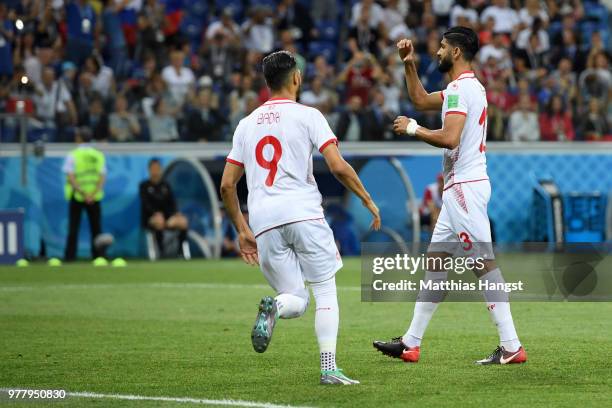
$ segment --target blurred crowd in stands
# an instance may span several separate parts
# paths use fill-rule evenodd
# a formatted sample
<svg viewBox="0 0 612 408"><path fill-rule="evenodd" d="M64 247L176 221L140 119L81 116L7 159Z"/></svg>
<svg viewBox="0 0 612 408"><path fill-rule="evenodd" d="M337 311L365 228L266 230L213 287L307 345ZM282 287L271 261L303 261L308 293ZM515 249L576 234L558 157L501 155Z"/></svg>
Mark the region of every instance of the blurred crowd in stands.
<svg viewBox="0 0 612 408"><path fill-rule="evenodd" d="M360 0L4 0L0 5L0 141L18 141L18 121L1 113L29 112L32 116L27 125L29 139L71 142L78 132L89 133L95 140L113 142L146 141L229 141L239 120L267 100L269 94L259 68L262 57L278 48L295 52L304 80L300 101L322 111L341 140L396 140L391 130L393 119L400 114L417 118L421 124L433 128L440 126L440 112L417 112L409 101L395 44L400 38L412 38L419 55L418 70L428 92L446 88L446 78L438 72L436 55L443 31L453 25L469 26L478 31L481 47L474 69L487 90L489 103L488 140L531 141L612 140L610 34L612 0Z"/></svg>

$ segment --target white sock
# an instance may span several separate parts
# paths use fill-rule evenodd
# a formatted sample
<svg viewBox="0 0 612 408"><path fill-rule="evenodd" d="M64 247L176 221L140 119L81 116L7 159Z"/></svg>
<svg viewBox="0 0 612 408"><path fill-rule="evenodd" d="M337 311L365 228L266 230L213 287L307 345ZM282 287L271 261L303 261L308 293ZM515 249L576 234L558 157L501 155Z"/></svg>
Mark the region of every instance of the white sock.
<svg viewBox="0 0 612 408"><path fill-rule="evenodd" d="M279 318L288 319L299 317L303 315L308 305L308 298L305 299L301 297L291 294L281 294L275 297L277 305Z"/></svg>
<svg viewBox="0 0 612 408"><path fill-rule="evenodd" d="M498 330L500 341L500 345L508 351L517 351L521 346L513 321L510 309L509 298L508 293L501 291L483 291L484 295L490 315ZM497 268L480 277L480 280L486 280L492 283L506 283L499 268Z"/></svg>
<svg viewBox="0 0 612 408"><path fill-rule="evenodd" d="M339 323L339 310L336 291L335 276L327 281L310 284L316 304L315 319L315 330L320 350L321 366L321 370L337 370L335 360L336 346Z"/></svg>
<svg viewBox="0 0 612 408"><path fill-rule="evenodd" d="M415 347L420 345L426 329L431 319L439 304L446 297L444 292L429 290L420 291L415 304L413 316L409 329L402 338L402 342L408 347ZM440 282L446 280L447 276L447 272L434 272L426 271L423 281L429 281Z"/></svg>

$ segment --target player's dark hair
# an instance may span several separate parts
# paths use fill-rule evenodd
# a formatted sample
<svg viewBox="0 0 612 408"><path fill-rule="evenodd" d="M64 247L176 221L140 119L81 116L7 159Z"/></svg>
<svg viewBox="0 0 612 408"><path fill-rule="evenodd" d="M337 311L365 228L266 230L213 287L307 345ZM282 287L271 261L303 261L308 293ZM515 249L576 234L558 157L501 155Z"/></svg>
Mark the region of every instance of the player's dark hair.
<svg viewBox="0 0 612 408"><path fill-rule="evenodd" d="M161 165L160 159L156 157L154 157L149 160L148 165L149 169L153 164L155 164Z"/></svg>
<svg viewBox="0 0 612 408"><path fill-rule="evenodd" d="M274 91L280 90L285 84L289 75L296 67L296 61L294 56L288 51L277 51L265 57L262 62L264 77L269 88Z"/></svg>
<svg viewBox="0 0 612 408"><path fill-rule="evenodd" d="M451 28L444 33L443 36L451 46L460 48L462 52L464 59L469 62L473 60L479 49L479 42L478 37L475 31L466 27L457 26Z"/></svg>

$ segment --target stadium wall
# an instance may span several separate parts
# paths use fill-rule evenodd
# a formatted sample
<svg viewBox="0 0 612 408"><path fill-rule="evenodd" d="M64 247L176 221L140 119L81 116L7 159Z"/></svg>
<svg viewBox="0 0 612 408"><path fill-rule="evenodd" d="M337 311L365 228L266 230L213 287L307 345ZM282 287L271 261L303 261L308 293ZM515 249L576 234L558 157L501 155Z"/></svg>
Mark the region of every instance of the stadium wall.
<svg viewBox="0 0 612 408"><path fill-rule="evenodd" d="M537 178L553 178L563 193L598 191L607 195L612 189L612 152L609 147L600 150L595 146L584 148L576 145L569 148L546 150L540 149L493 148L488 155L488 168L493 188L490 206L490 215L495 224L497 240L501 242L521 242L529 239L529 230L533 184ZM63 157L69 149L56 146L45 158L29 158L27 167L28 183L26 187L21 186L19 149L5 149L0 154L0 208L24 208L26 212L25 232L27 253L40 254L41 242L45 242L47 256L62 256L67 228L67 205L63 194L64 178L61 172ZM160 157L164 164L176 157L195 156L193 147L183 150L175 145L168 149L148 146L145 151L120 152L115 146L107 149L108 178L103 203L103 229L116 237L111 255L143 256L138 193L138 184L147 177L147 162L153 156ZM391 166L380 165L387 157L396 156L411 178L417 196L421 197L426 185L434 181L441 166L441 157L436 150L402 146L402 150L385 144L374 146L350 146L347 142L343 148L348 160L367 159L367 164L360 169L366 186L373 190L374 196L379 202L385 223L405 225L405 195L398 190L396 177ZM224 145L200 150L200 158L217 163L217 168L222 168L223 153L229 149ZM358 202L351 197L348 207L355 219L358 229L366 229L369 218ZM79 256L89 256L89 238L85 214L79 244ZM367 171L368 166L373 166L379 163L375 171ZM164 156L157 152L168 152Z"/></svg>

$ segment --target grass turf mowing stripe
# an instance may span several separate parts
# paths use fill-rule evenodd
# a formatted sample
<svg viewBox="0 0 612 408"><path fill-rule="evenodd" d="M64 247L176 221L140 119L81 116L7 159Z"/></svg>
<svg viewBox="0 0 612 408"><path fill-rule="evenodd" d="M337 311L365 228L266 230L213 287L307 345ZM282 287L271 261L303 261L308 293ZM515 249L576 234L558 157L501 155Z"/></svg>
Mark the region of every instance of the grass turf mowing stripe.
<svg viewBox="0 0 612 408"><path fill-rule="evenodd" d="M67 397L98 399L109 399L139 401L151 401L170 402L187 403L205 405L230 406L257 408L309 408L304 406L280 405L270 403L228 399L217 400L211 399L204 399L185 397L161 397L134 395L111 394L107 394L88 392L66 392ZM1 391L8 394L9 390L23 389L25 388L5 388L0 390ZM15 401L21 399L16 398ZM42 399L38 401L44 401Z"/></svg>

